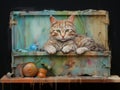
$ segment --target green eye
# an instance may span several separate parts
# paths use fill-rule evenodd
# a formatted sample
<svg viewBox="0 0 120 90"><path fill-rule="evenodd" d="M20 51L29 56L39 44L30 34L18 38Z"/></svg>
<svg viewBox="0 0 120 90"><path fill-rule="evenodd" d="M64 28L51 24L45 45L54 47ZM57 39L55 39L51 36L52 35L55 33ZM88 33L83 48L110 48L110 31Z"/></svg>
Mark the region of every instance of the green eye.
<svg viewBox="0 0 120 90"><path fill-rule="evenodd" d="M59 28L58 30L55 31L60 32Z"/></svg>
<svg viewBox="0 0 120 90"><path fill-rule="evenodd" d="M65 32L68 32L70 30L68 29L67 28Z"/></svg>

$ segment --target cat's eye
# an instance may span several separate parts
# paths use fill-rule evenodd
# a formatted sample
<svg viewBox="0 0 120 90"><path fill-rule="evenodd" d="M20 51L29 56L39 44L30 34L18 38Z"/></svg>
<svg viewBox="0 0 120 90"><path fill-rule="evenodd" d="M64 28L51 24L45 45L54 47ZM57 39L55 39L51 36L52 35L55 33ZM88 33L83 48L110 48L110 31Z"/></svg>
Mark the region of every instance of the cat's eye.
<svg viewBox="0 0 120 90"><path fill-rule="evenodd" d="M65 32L68 32L69 30L70 29L66 29Z"/></svg>
<svg viewBox="0 0 120 90"><path fill-rule="evenodd" d="M58 29L55 31L60 32L60 30Z"/></svg>

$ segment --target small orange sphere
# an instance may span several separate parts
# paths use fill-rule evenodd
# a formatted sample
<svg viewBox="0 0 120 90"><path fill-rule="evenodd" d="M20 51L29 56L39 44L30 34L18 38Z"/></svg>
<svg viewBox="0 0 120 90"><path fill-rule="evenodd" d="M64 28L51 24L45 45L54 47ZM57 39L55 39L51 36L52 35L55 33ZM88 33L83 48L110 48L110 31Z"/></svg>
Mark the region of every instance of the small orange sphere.
<svg viewBox="0 0 120 90"><path fill-rule="evenodd" d="M37 76L41 78L45 78L46 76L46 74L39 72Z"/></svg>
<svg viewBox="0 0 120 90"><path fill-rule="evenodd" d="M38 70L35 64L31 62L27 63L23 68L23 72L24 76L29 77L31 77L36 76L36 75L38 71Z"/></svg>
<svg viewBox="0 0 120 90"><path fill-rule="evenodd" d="M39 68L39 72L46 74L47 72L47 70L43 68Z"/></svg>

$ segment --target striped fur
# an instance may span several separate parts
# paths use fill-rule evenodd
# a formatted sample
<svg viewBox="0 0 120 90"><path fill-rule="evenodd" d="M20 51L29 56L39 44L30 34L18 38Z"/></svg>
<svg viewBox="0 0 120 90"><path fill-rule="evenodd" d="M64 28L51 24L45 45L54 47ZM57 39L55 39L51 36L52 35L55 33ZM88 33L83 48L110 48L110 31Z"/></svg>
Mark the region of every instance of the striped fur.
<svg viewBox="0 0 120 90"><path fill-rule="evenodd" d="M72 51L76 52L77 54L81 54L87 51L92 50L104 50L98 47L99 45L97 43L96 44L94 40L88 37L82 35L78 35L76 32L76 30L74 24L74 17L72 14L68 19L64 20L56 20L56 18L52 16L50 18L51 25L50 30L50 36L49 40L45 43L44 48L44 50L48 52L50 54L54 54L58 51L62 51L64 53L68 53Z"/></svg>

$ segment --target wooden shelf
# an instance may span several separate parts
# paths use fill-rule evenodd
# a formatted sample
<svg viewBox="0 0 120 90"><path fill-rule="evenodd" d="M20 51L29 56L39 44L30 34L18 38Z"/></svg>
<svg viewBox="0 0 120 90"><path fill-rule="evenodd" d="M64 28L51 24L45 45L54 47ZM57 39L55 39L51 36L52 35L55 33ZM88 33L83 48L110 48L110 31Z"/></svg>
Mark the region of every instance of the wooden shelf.
<svg viewBox="0 0 120 90"><path fill-rule="evenodd" d="M31 78L27 77L23 78L19 77L20 78L17 77L13 78L9 78L5 75L1 78L0 82L3 83L120 83L120 78L118 77L90 77L86 76L76 77L68 77L62 76L64 77L60 76L54 77L40 78Z"/></svg>

